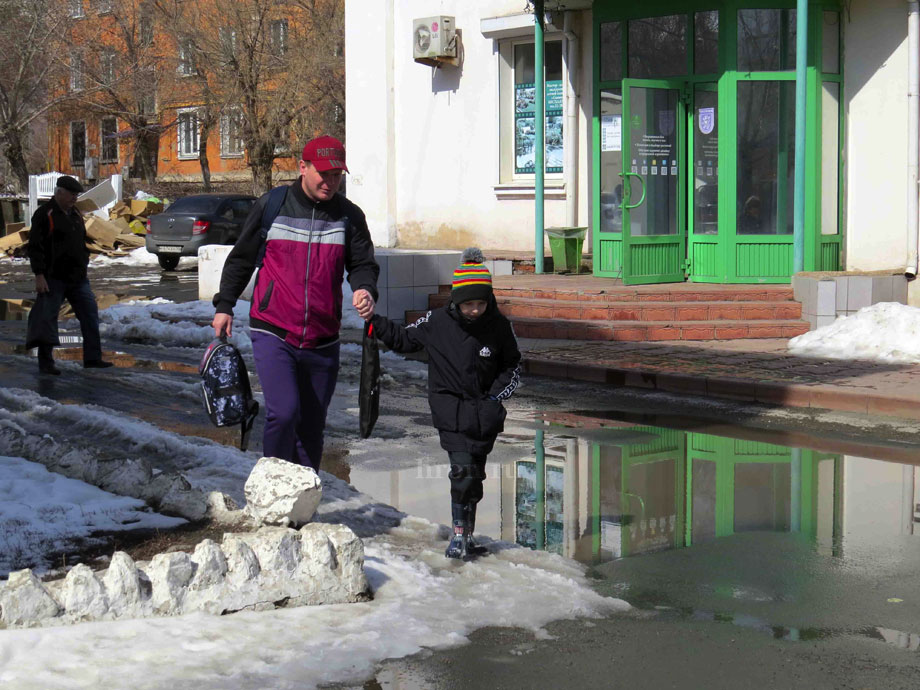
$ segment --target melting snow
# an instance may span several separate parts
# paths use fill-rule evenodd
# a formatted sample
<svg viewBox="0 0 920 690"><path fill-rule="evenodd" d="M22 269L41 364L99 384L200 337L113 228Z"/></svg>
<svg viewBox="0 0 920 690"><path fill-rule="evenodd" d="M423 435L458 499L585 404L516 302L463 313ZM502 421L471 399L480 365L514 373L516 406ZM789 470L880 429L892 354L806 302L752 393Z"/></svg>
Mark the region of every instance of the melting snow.
<svg viewBox="0 0 920 690"><path fill-rule="evenodd" d="M896 363L920 363L920 309L896 303L880 303L862 309L849 317L840 317L831 324L791 339L788 345L789 352L797 355L843 359L857 359Z"/></svg>

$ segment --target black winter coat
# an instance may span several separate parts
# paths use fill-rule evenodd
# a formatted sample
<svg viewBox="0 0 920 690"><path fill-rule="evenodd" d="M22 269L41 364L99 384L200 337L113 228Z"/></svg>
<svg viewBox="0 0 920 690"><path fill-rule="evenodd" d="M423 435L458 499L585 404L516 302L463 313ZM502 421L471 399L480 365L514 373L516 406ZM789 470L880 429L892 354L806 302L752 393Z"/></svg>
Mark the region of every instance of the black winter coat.
<svg viewBox="0 0 920 690"><path fill-rule="evenodd" d="M454 304L431 311L411 325L404 327L378 315L374 315L372 323L377 337L394 351L404 353L426 350L428 355L428 376L429 398L433 425L438 429L442 448L448 451L464 451L479 455L489 454L503 426L506 414L502 401L510 397L519 384L521 355L510 322L500 313L493 296L485 313L472 323L465 319Z"/></svg>
<svg viewBox="0 0 920 690"><path fill-rule="evenodd" d="M40 274L66 282L80 282L86 278L90 252L86 246L86 231L82 215L75 208L66 214L53 198L37 208L31 220L31 226L27 248L32 271L36 275Z"/></svg>

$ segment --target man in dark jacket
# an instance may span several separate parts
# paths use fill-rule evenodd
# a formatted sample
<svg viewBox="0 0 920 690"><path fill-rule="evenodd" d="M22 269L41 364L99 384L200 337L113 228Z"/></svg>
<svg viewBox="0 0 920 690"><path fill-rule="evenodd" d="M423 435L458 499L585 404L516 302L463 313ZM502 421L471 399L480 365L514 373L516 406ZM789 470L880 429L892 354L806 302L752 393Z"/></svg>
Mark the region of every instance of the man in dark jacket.
<svg viewBox="0 0 920 690"><path fill-rule="evenodd" d="M428 354L428 391L433 424L438 431L442 448L448 452L451 468L451 509L454 532L445 554L449 558L464 558L486 552L472 540L477 505L483 495L486 459L503 427L506 413L501 401L508 399L519 385L521 357L510 321L500 313L492 291L491 277L478 248L471 248L464 251L462 264L455 270L449 305L430 312L410 326L404 327L379 315L373 316L372 325L377 337L393 350L405 353L425 349Z"/></svg>
<svg viewBox="0 0 920 690"><path fill-rule="evenodd" d="M303 150L299 179L288 187L276 189L262 196L248 216L240 235L223 268L219 292L213 297L216 313L212 323L216 335L232 335L232 309L258 266L250 311L250 328L254 357L267 409L262 453L319 469L326 415L335 387L339 365L339 334L342 312L342 283L345 270L353 292L353 304L364 319L374 315L379 268L375 260L373 244L362 210L337 192L346 169L344 147L336 138L326 136L309 141Z"/></svg>
<svg viewBox="0 0 920 690"><path fill-rule="evenodd" d="M86 244L86 230L81 214L74 206L83 188L75 178L63 175L56 182L56 189L52 199L38 207L31 220L31 227L27 249L35 279L37 299L29 313L27 347L38 347L39 372L54 375L62 373L54 364L53 347L59 345L57 316L64 299L68 300L80 324L83 341L83 363L85 368L104 368L112 366L111 362L103 361L99 330L98 308L87 277L89 254Z"/></svg>

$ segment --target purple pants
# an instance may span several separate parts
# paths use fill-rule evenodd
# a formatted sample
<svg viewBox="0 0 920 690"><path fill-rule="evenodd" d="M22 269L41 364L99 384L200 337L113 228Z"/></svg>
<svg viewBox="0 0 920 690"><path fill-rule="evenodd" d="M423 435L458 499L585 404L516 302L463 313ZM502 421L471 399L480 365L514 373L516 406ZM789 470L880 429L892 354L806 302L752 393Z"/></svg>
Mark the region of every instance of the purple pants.
<svg viewBox="0 0 920 690"><path fill-rule="evenodd" d="M339 366L339 342L320 349L299 349L268 333L251 331L254 358L265 401L266 415L263 442L263 456L276 457L319 470L324 442L323 437L327 411L334 392Z"/></svg>

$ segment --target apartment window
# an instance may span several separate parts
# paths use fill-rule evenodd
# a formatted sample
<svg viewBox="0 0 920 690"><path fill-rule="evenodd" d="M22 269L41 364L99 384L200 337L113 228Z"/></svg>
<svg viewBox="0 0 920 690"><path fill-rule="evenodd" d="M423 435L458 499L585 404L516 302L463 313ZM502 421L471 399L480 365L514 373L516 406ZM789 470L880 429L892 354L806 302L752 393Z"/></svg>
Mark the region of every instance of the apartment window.
<svg viewBox="0 0 920 690"><path fill-rule="evenodd" d="M100 126L101 145L100 148L102 162L117 162L118 158L117 119L114 117L107 117L101 119Z"/></svg>
<svg viewBox="0 0 920 690"><path fill-rule="evenodd" d="M242 111L238 108L234 108L221 116L221 157L241 157L244 150L242 136Z"/></svg>
<svg viewBox="0 0 920 690"><path fill-rule="evenodd" d="M114 9L114 0L95 0L95 4L97 13L100 14L112 13Z"/></svg>
<svg viewBox="0 0 920 690"><path fill-rule="evenodd" d="M153 20L151 15L145 12L139 17L138 24L138 39L141 45L145 46L151 44L153 40Z"/></svg>
<svg viewBox="0 0 920 690"><path fill-rule="evenodd" d="M104 48L100 54L100 75L101 81L105 84L110 84L115 81L116 63L116 54L114 49L110 48Z"/></svg>
<svg viewBox="0 0 920 690"><path fill-rule="evenodd" d="M192 39L188 38L184 38L179 40L178 67L178 72L184 76L190 76L197 73L195 61L195 48Z"/></svg>
<svg viewBox="0 0 920 690"><path fill-rule="evenodd" d="M71 91L78 91L84 89L84 66L82 54L75 52L71 54L70 71L70 87Z"/></svg>
<svg viewBox="0 0 920 690"><path fill-rule="evenodd" d="M197 109L184 109L178 111L177 126L178 158L183 159L197 158L199 154L199 146L200 128Z"/></svg>
<svg viewBox="0 0 920 690"><path fill-rule="evenodd" d="M70 158L72 167L81 167L85 165L86 151L86 131L85 122L81 121L72 121L70 128Z"/></svg>
<svg viewBox="0 0 920 690"><path fill-rule="evenodd" d="M83 4L83 0L69 0L68 7L69 5L69 16L72 18L81 18L85 16Z"/></svg>
<svg viewBox="0 0 920 690"><path fill-rule="evenodd" d="M535 72L535 54L533 41L523 40L505 41L500 47L501 62L500 75L500 166L502 182L511 182L514 177L526 178L534 174L536 129L535 114L536 77ZM563 172L563 84L562 41L547 39L544 52L545 92L544 166L547 174L559 174Z"/></svg>
<svg viewBox="0 0 920 690"><path fill-rule="evenodd" d="M219 27L219 40L224 60L229 63L235 55L237 43L237 34L236 30L228 27Z"/></svg>
<svg viewBox="0 0 920 690"><path fill-rule="evenodd" d="M272 54L278 57L282 57L286 54L286 50L288 33L288 22L285 18L278 20L273 20L270 25L270 46Z"/></svg>

